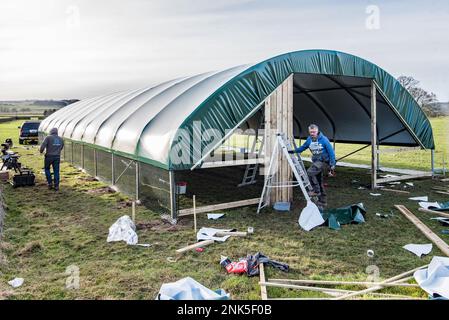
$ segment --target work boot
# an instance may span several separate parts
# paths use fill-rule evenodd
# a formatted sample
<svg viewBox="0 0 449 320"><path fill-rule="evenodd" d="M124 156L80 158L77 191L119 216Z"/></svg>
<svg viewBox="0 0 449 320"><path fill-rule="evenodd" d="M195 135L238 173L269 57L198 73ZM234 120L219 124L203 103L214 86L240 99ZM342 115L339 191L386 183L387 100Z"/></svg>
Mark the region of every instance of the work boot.
<svg viewBox="0 0 449 320"><path fill-rule="evenodd" d="M53 184L48 184L48 189L51 190L53 189Z"/></svg>
<svg viewBox="0 0 449 320"><path fill-rule="evenodd" d="M54 188L55 191L59 191L59 185L55 185Z"/></svg>

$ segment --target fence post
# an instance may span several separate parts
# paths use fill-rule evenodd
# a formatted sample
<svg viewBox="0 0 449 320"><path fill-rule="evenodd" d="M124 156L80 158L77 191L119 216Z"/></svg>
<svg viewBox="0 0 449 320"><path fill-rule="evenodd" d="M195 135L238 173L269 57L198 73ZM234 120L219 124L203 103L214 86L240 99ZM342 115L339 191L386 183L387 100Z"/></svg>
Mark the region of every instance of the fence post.
<svg viewBox="0 0 449 320"><path fill-rule="evenodd" d="M139 189L140 176L139 178L140 173L139 162L137 161L135 161L135 175L136 177L135 182L136 194L135 199L138 200L139 200L139 195L140 187Z"/></svg>
<svg viewBox="0 0 449 320"><path fill-rule="evenodd" d="M177 197L176 193L175 176L174 171L170 170L169 172L170 190L170 197L171 211L171 215L172 219L176 219L177 217L176 198Z"/></svg>
<svg viewBox="0 0 449 320"><path fill-rule="evenodd" d="M112 182L111 180L112 185L115 185L115 174L114 170L115 172L114 167L114 153L111 153L111 159L112 171L111 178Z"/></svg>

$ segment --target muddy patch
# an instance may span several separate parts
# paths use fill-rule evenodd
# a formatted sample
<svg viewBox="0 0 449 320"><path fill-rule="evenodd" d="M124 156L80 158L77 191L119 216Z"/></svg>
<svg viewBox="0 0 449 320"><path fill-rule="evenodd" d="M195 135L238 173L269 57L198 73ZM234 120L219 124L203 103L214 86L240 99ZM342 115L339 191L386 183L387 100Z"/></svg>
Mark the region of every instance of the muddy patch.
<svg viewBox="0 0 449 320"><path fill-rule="evenodd" d="M98 179L92 176L88 176L86 177L82 177L78 178L79 180L87 182L94 182L99 181Z"/></svg>
<svg viewBox="0 0 449 320"><path fill-rule="evenodd" d="M177 225L173 225L166 221L162 220L153 220L148 222L142 223L137 223L136 225L136 229L139 230L164 231L177 231L181 229L181 226Z"/></svg>
<svg viewBox="0 0 449 320"><path fill-rule="evenodd" d="M39 241L34 241L27 243L22 249L17 252L17 255L23 257L27 257L39 252L43 250L43 247Z"/></svg>
<svg viewBox="0 0 449 320"><path fill-rule="evenodd" d="M92 189L85 191L89 194L98 195L104 194L115 193L116 191L110 187L106 186L107 187L102 187L94 189Z"/></svg>
<svg viewBox="0 0 449 320"><path fill-rule="evenodd" d="M123 201L119 201L116 206L117 209L121 209L128 208L132 207L132 202L134 201L129 200L125 200Z"/></svg>

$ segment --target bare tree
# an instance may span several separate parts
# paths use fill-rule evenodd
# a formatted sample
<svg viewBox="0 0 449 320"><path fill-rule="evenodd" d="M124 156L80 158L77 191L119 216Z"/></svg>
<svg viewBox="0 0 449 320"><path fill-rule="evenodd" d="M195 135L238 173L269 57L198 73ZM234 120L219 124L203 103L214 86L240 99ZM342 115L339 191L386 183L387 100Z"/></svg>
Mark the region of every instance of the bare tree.
<svg viewBox="0 0 449 320"><path fill-rule="evenodd" d="M438 116L443 114L443 113L439 105L438 100L436 96L433 92L428 92L419 86L420 82L411 76L401 76L397 79L403 87L407 89L420 106L423 111L429 116Z"/></svg>

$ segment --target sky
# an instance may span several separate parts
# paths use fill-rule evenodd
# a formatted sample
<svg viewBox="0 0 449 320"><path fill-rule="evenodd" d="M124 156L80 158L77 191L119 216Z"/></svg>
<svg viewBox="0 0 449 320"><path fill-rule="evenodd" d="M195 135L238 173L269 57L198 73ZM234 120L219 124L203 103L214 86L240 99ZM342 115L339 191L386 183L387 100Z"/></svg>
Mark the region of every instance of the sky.
<svg viewBox="0 0 449 320"><path fill-rule="evenodd" d="M43 99L80 99L130 89L153 85L171 79L263 60L286 52L307 49L332 49L354 54L375 63L394 76L411 75L420 81L423 88L436 94L440 101L449 101L449 0L423 1L376 1L354 0L327 1L253 0L42 0L1 0L0 5L0 100Z"/></svg>

